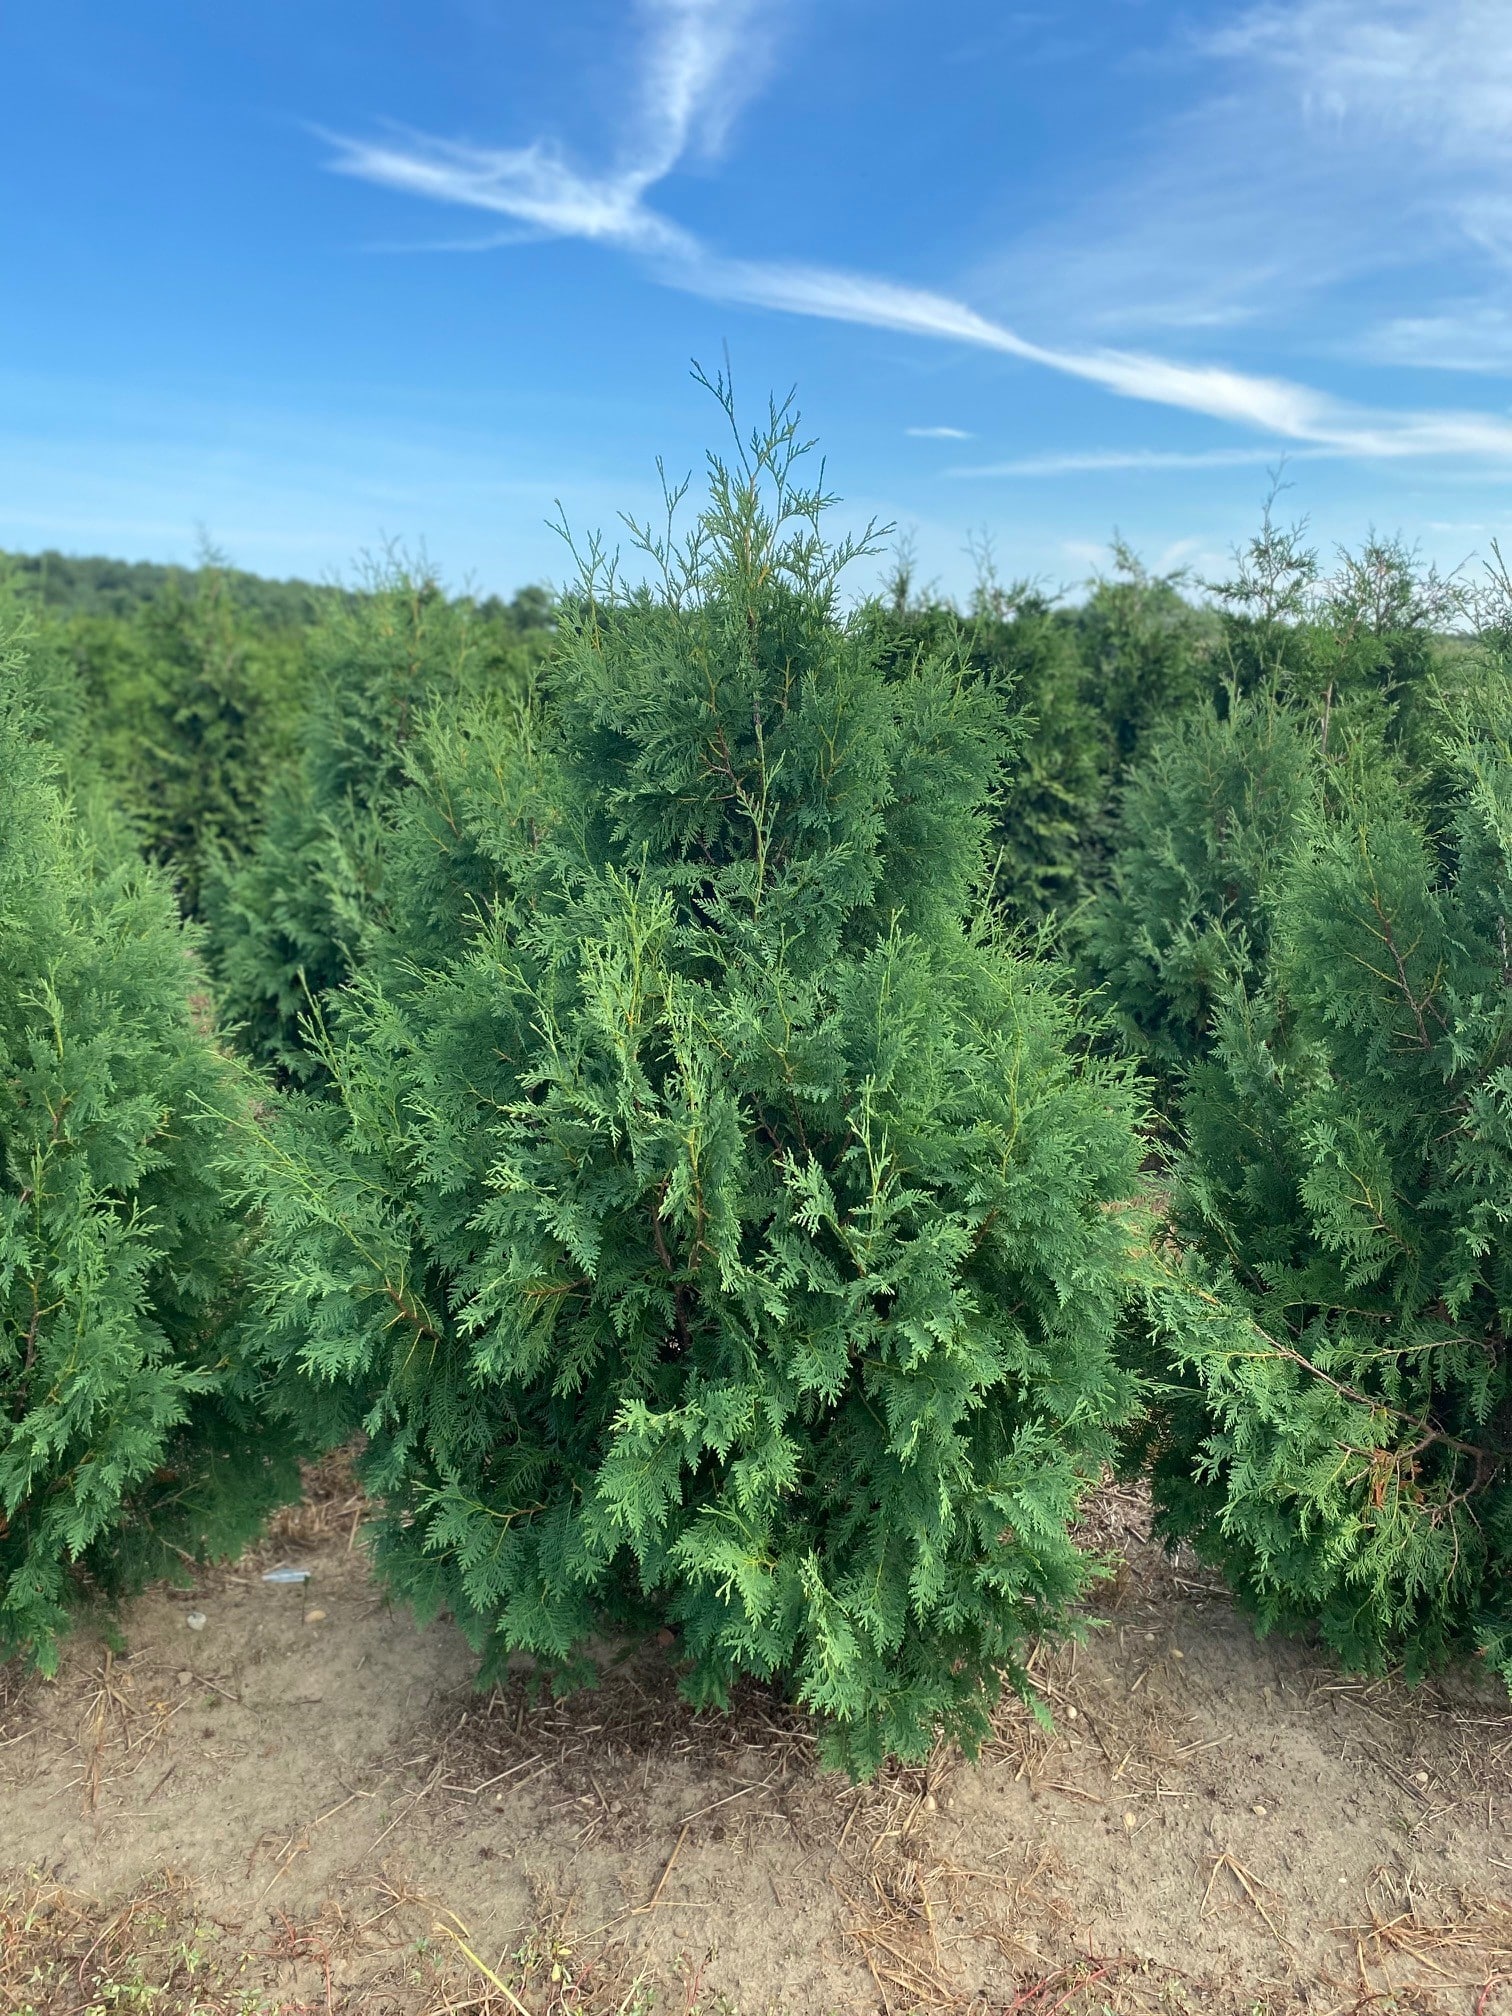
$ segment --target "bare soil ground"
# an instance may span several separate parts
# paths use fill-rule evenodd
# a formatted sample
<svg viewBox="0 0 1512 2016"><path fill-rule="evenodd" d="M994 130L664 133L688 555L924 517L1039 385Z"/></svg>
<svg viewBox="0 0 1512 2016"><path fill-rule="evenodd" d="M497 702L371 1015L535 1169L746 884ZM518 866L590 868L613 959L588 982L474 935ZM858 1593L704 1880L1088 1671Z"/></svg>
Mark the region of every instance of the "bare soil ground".
<svg viewBox="0 0 1512 2016"><path fill-rule="evenodd" d="M0 2013L151 2010L165 2016L623 2012L621 2016L939 2011L958 2016L1092 2016L1099 2011L1512 2013L1512 1720L1506 1696L1475 1670L1419 1690L1347 1677L1303 1644L1259 1641L1207 1578L1152 1546L1140 1497L1109 1490L1094 1509L1097 1538L1125 1561L1089 1615L1086 1642L1041 1650L1032 1669L1056 1722L1051 1734L1014 1703L978 1764L947 1751L860 1789L818 1769L802 1719L756 1688L726 1717L695 1715L678 1701L670 1647L605 1658L602 1685L562 1702L534 1701L523 1683L479 1696L467 1647L446 1624L421 1631L382 1601L356 1537L363 1507L340 1466L327 1466L256 1556L130 1606L118 1648L81 1633L55 1683L0 1675ZM313 1570L305 1590L261 1580L281 1560Z"/></svg>

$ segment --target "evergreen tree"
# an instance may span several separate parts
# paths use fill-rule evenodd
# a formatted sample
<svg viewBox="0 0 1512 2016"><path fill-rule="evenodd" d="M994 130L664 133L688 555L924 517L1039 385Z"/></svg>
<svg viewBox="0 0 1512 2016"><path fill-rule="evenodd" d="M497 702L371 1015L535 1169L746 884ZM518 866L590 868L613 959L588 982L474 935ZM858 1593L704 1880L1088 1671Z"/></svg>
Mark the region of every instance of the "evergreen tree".
<svg viewBox="0 0 1512 2016"><path fill-rule="evenodd" d="M300 639L296 630L272 630L248 611L235 593L236 578L212 552L196 572L171 572L159 593L122 616L84 615L41 620L38 642L51 658L73 668L87 708L87 759L128 819L144 852L172 873L186 914L198 915L205 875L216 856L239 853L253 842L271 780L292 758Z"/></svg>
<svg viewBox="0 0 1512 2016"><path fill-rule="evenodd" d="M1281 526L1268 505L1260 531L1238 555L1232 579L1208 584L1218 599L1215 680L1173 707L1146 733L1120 794L1108 868L1075 932L1089 979L1106 987L1115 1022L1152 1073L1168 1109L1179 1095L1183 1072L1211 1046L1217 1000L1236 983L1249 987L1267 968L1274 892L1309 807L1326 805L1350 762L1386 762L1436 828L1457 786L1441 759L1444 726L1476 691L1486 658L1444 628L1462 614L1467 598L1398 543L1373 537L1355 554L1341 549L1334 574L1325 576L1301 525Z"/></svg>
<svg viewBox="0 0 1512 2016"><path fill-rule="evenodd" d="M1161 1529L1220 1565L1265 1627L1317 1621L1329 1643L1354 1665L1400 1660L1417 1673L1451 1653L1479 1647L1512 1679L1512 1246L1512 990L1507 931L1512 905L1512 740L1484 727L1452 753L1460 790L1447 831L1434 828L1404 762L1372 735L1332 752L1297 805L1292 846L1270 852L1263 887L1269 942L1215 990L1204 1055L1190 1064L1181 1101L1174 1227L1192 1255L1184 1276L1172 1271L1153 1294L1155 1366L1162 1396L1140 1441L1152 1465Z"/></svg>
<svg viewBox="0 0 1512 2016"><path fill-rule="evenodd" d="M1093 582L1087 603L1073 610L1030 580L1002 581L988 541L972 545L978 578L966 614L914 586L911 548L901 545L885 592L863 610L880 658L892 671L906 670L919 655L954 650L995 685L1013 728L1014 752L995 805L991 901L1008 923L1060 934L1098 877L1107 851L1108 809L1128 765L1160 714L1211 683L1209 624L1180 594L1180 577L1151 577L1122 541L1115 541L1115 574Z"/></svg>
<svg viewBox="0 0 1512 2016"><path fill-rule="evenodd" d="M245 859L223 858L207 895L213 953L227 1018L240 1025L255 1055L298 1083L319 1075L305 1038L302 1021L322 998L347 978L357 944L377 902L381 834L392 803L404 785L406 753L426 708L435 697L508 686L523 680L551 634L534 603L498 608L486 619L471 601L448 599L429 570L388 562L372 571L361 593L329 609L306 643L306 676L312 698L299 732L300 760L272 782L258 843Z"/></svg>
<svg viewBox="0 0 1512 2016"><path fill-rule="evenodd" d="M267 1442L242 1324L246 1232L217 1173L222 1133L209 1108L234 1102L238 1087L202 1026L207 1000L167 882L139 862L102 814L82 823L56 783L57 758L41 734L47 711L35 706L37 682L11 649L0 653L0 1657L24 1650L51 1667L57 1634L89 1586L119 1587L245 1540L270 1502L298 1488L291 1456Z"/></svg>
<svg viewBox="0 0 1512 2016"><path fill-rule="evenodd" d="M1182 570L1163 575L1151 573L1125 539L1114 534L1111 572L1096 577L1086 600L1075 613L1074 626L1077 649L1085 668L1085 690L1103 730L1108 787L1116 789L1153 728L1207 696L1215 686L1215 628L1211 613L1187 599L1187 576ZM1096 844L1097 834L1089 831L1084 840Z"/></svg>
<svg viewBox="0 0 1512 2016"><path fill-rule="evenodd" d="M1216 704L1206 699L1157 728L1123 795L1109 874L1082 921L1081 938L1091 975L1106 987L1115 1023L1151 1072L1167 1106L1178 1097L1185 1069L1210 1047L1217 1006L1236 982L1250 985L1264 969L1271 933L1271 906L1276 870L1294 847L1298 820L1325 787L1319 721L1265 689L1246 695L1231 687Z"/></svg>
<svg viewBox="0 0 1512 2016"><path fill-rule="evenodd" d="M972 921L991 862L989 813L1006 745L999 693L950 650L882 666L872 628L838 616L836 577L860 548L822 538L823 496L801 486L796 419L786 408L728 465L711 457L711 498L686 546L640 535L661 579L654 590L619 587L595 547L567 613L548 706L435 715L420 742L384 857L385 917L323 1043L336 1099L297 1097L260 1142L265 1320L333 1436L362 1421L367 1484L385 1501L378 1556L390 1582L424 1612L449 1606L492 1671L521 1647L572 1675L595 1631L672 1625L692 1700L722 1704L742 1674L777 1680L825 1720L832 1758L865 1772L891 1751L920 1756L940 1729L974 1743L1005 1673L1022 1689L1027 1640L1060 1622L1094 1570L1068 1531L1131 1400L1112 1348L1127 1293L1128 1230L1118 1205L1137 1181L1136 1100L1121 1067L1074 1062L1078 1017L1062 977Z"/></svg>
<svg viewBox="0 0 1512 2016"><path fill-rule="evenodd" d="M1268 692L1320 715L1325 746L1333 732L1369 728L1407 752L1436 733L1436 689L1446 666L1446 645L1461 627L1471 598L1465 584L1425 566L1401 541L1371 534L1357 551L1339 548L1331 574L1308 543L1305 521L1283 526L1274 517L1274 492L1257 533L1239 553L1230 578L1206 584L1219 605L1223 685L1242 694Z"/></svg>

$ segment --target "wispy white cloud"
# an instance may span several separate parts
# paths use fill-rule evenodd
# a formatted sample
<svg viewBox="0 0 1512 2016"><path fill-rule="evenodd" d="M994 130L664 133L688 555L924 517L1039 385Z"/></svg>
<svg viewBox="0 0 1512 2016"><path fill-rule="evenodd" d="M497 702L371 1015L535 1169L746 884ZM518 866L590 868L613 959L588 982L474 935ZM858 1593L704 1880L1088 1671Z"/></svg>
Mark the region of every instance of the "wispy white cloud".
<svg viewBox="0 0 1512 2016"><path fill-rule="evenodd" d="M1363 138L1412 138L1432 157L1452 156L1485 161L1512 161L1512 45L1505 0L1263 0L1205 39L1214 55L1273 68L1289 79L1305 114L1335 132L1353 129Z"/></svg>
<svg viewBox="0 0 1512 2016"><path fill-rule="evenodd" d="M1155 331L1283 331L1291 345L1391 362L1375 328L1383 289L1424 316L1438 314L1445 290L1507 306L1512 265L1512 18L1506 0L1254 0L1207 12L1221 24L1196 31L1144 10L1151 29L1137 53L1166 88L1183 92L1182 107L1140 127L1137 148L1066 202L1046 201L1042 216L1010 243L992 250L972 277L973 299L1007 302L1048 329L1119 342L1151 340Z"/></svg>
<svg viewBox="0 0 1512 2016"><path fill-rule="evenodd" d="M722 141L739 106L764 82L772 11L755 0L642 0L637 10L648 28L630 131L613 168L593 173L574 166L555 142L540 140L521 148L481 148L421 134L399 133L386 143L327 134L336 150L332 169L406 193L494 212L546 234L602 241L647 255L680 258L697 257L696 241L670 221L647 208L643 197L691 152L713 153Z"/></svg>
<svg viewBox="0 0 1512 2016"><path fill-rule="evenodd" d="M650 26L640 105L640 141L631 172L654 182L672 169L691 148L710 157L725 144L734 116L766 81L773 48L774 9L758 0L641 0L637 10Z"/></svg>
<svg viewBox="0 0 1512 2016"><path fill-rule="evenodd" d="M1031 455L987 464L954 466L944 473L954 478L1033 478L1092 473L1196 470L1277 465L1287 460L1331 458L1339 454L1340 450L1301 447L1285 442L1265 447L1183 451L1139 450L1074 451Z"/></svg>
<svg viewBox="0 0 1512 2016"><path fill-rule="evenodd" d="M1337 235L1354 239L1353 255L1379 270L1419 268L1418 299L1431 301L1443 281L1434 268L1449 255L1463 290L1467 267L1482 267L1483 298L1451 303L1368 330L1356 347L1364 354L1385 362L1474 370L1506 368L1507 274L1512 271L1512 22L1505 0L1262 0L1208 38L1209 54L1236 63L1286 98L1298 120L1292 152L1311 163L1322 212Z"/></svg>
<svg viewBox="0 0 1512 2016"><path fill-rule="evenodd" d="M639 10L648 30L629 130L614 166L604 171L580 167L553 141L495 150L422 135L397 134L381 142L332 135L334 170L415 196L499 215L532 232L604 244L640 257L663 283L716 300L970 345L1100 386L1109 393L1245 427L1308 449L1368 458L1450 456L1512 461L1512 420L1475 412L1391 413L1355 407L1294 381L1120 348L1042 344L951 296L879 276L822 266L725 257L647 202L648 194L691 153L719 145L738 106L762 76L770 47L771 9L755 0L643 0ZM1220 46L1232 55L1270 51L1270 61L1291 63L1292 44L1279 41L1283 17L1298 31L1305 16L1332 27L1350 9L1360 16L1374 0L1294 0L1289 8L1267 5L1240 19ZM1424 14L1426 0L1395 0L1399 12ZM1488 11L1492 0L1456 0L1463 9Z"/></svg>
<svg viewBox="0 0 1512 2016"><path fill-rule="evenodd" d="M521 149L483 149L418 134L397 136L388 142L368 142L332 134L332 170L413 195L508 216L544 235L605 242L644 254L689 257L698 250L688 233L645 207L641 196L653 177L623 170L604 175L589 175L572 167L555 145L541 141Z"/></svg>
<svg viewBox="0 0 1512 2016"><path fill-rule="evenodd" d="M904 429L905 434L911 438L941 440L968 440L974 437L969 431L948 425L938 426L911 426Z"/></svg>
<svg viewBox="0 0 1512 2016"><path fill-rule="evenodd" d="M485 253L540 242L548 234L524 225L479 234L445 238L428 237L411 239L370 241L362 249L377 254L400 255L446 253Z"/></svg>
<svg viewBox="0 0 1512 2016"><path fill-rule="evenodd" d="M1380 324L1363 345L1370 356L1382 362L1487 375L1512 374L1512 310L1486 302L1450 305L1437 314L1395 318Z"/></svg>

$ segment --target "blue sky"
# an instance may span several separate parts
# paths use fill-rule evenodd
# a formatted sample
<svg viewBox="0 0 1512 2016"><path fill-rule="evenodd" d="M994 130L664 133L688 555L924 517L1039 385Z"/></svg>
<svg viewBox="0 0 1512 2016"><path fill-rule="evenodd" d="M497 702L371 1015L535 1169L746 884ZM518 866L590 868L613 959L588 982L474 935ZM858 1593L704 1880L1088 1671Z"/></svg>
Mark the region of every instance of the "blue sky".
<svg viewBox="0 0 1512 2016"><path fill-rule="evenodd" d="M850 519L877 514L912 531L923 572L955 592L969 585L968 541L987 534L1003 571L1069 584L1086 577L1115 526L1154 564L1213 572L1256 520L1271 468L1286 457L1287 508L1308 515L1319 543L1399 530L1444 564L1484 550L1512 518L1512 17L1507 0L1077 0L1036 7L981 0L430 0L426 3L239 0L20 0L1 14L0 546L187 559L202 528L242 566L326 578L387 537L424 545L450 579L499 589L566 571L547 521L558 498L577 527L650 506L658 453L676 473L697 463L718 417L686 369L729 353L747 412L794 383Z"/></svg>

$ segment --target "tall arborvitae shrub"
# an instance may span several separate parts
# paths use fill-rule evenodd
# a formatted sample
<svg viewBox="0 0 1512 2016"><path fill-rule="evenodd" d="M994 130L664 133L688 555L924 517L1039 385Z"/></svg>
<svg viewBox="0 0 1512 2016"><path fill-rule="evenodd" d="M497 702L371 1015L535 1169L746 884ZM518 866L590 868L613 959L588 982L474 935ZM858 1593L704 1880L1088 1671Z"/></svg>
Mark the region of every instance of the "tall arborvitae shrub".
<svg viewBox="0 0 1512 2016"><path fill-rule="evenodd" d="M1074 612L1073 625L1089 705L1094 709L1102 732L1107 783L1116 788L1152 730L1214 690L1221 632L1212 612L1190 599L1191 582L1184 569L1165 575L1151 573L1126 541L1116 535L1111 546L1112 569L1095 577L1086 598ZM1094 830L1083 836L1083 844L1101 855L1106 835Z"/></svg>
<svg viewBox="0 0 1512 2016"><path fill-rule="evenodd" d="M1486 730L1446 759L1459 784L1447 823L1414 788L1413 774L1377 733L1335 739L1307 770L1288 762L1292 833L1283 845L1265 809L1228 797L1207 844L1252 869L1251 896L1266 920L1185 1025L1202 1039L1179 1080L1174 1226L1188 1258L1167 1268L1150 1295L1157 1400L1137 1444L1151 1466L1162 1531L1220 1566L1265 1627L1313 1623L1349 1663L1423 1670L1452 1652L1480 1648L1512 1678L1512 1266L1512 974L1507 947L1512 905L1512 747ZM1145 823L1176 828L1203 809L1177 790L1144 802ZM1142 841L1157 861L1180 857L1191 835L1173 830Z"/></svg>
<svg viewBox="0 0 1512 2016"><path fill-rule="evenodd" d="M1179 1096L1184 1070L1211 1046L1218 1007L1236 982L1251 984L1264 969L1269 949L1276 870L1294 848L1299 819L1325 788L1320 721L1269 688L1246 695L1232 687L1215 700L1203 699L1155 730L1124 794L1108 876L1082 920L1081 936L1092 973L1106 988L1112 1014L1126 1041L1148 1066L1167 1106Z"/></svg>
<svg viewBox="0 0 1512 2016"><path fill-rule="evenodd" d="M243 1329L247 1228L230 1205L222 1175L222 1124L211 1111L235 1106L238 1085L203 1028L206 988L165 879L139 863L98 813L87 826L63 797L16 659L0 656L0 1658L22 1651L51 1666L58 1632L90 1587L115 1588L244 1541L270 1502L298 1488L292 1458L266 1439Z"/></svg>
<svg viewBox="0 0 1512 2016"><path fill-rule="evenodd" d="M55 663L72 671L87 708L84 753L128 819L143 851L172 874L185 912L198 914L205 877L217 855L242 853L253 841L272 779L288 765L293 745L300 648L298 629L288 622L276 628L246 604L245 578L233 575L213 554L193 573L171 572L156 596L124 614L42 614L36 643Z"/></svg>
<svg viewBox="0 0 1512 2016"><path fill-rule="evenodd" d="M1474 689L1478 660L1463 639L1453 649L1443 630L1463 609L1465 597L1396 542L1373 539L1325 573L1301 526L1282 527L1267 510L1261 529L1237 557L1233 579L1209 585L1215 596L1212 684L1169 688L1170 709L1163 718L1147 719L1133 745L1139 752L1120 793L1107 871L1074 929L1089 977L1104 985L1121 1032L1152 1073L1167 1106L1179 1096L1184 1070L1210 1049L1218 1001L1235 982L1250 986L1267 968L1274 890L1308 807L1329 801L1341 758L1388 762L1436 823L1452 788L1438 754L1448 699Z"/></svg>
<svg viewBox="0 0 1512 2016"><path fill-rule="evenodd" d="M335 1433L360 1418L370 1439L364 1475L385 1506L377 1546L390 1583L424 1611L450 1607L493 1672L519 1648L571 1672L595 1632L670 1626L692 1700L722 1704L743 1674L778 1681L826 1722L833 1757L863 1771L892 1751L919 1756L939 1729L976 1741L1004 1676L1022 1687L1027 1640L1062 1621L1091 1572L1069 1529L1131 1400L1112 1350L1126 1291L1128 1233L1117 1204L1136 1183L1134 1097L1121 1069L1074 1061L1077 1015L1061 979L976 923L1002 746L998 697L948 652L885 675L867 629L838 615L835 579L854 549L821 538L822 497L799 487L794 419L786 412L729 467L713 460L711 497L685 550L649 545L665 574L656 590L617 590L593 565L570 612L545 714L433 724L385 866L391 924L335 1014L325 1056L339 1100L299 1100L263 1144L266 1318Z"/></svg>
<svg viewBox="0 0 1512 2016"><path fill-rule="evenodd" d="M481 612L472 602L448 598L430 573L394 564L375 569L360 592L328 608L306 643L309 710L299 729L300 760L272 784L257 845L246 859L224 859L207 892L212 948L225 1017L239 1027L253 1054L298 1083L319 1072L306 1041L305 1020L350 971L355 948L379 898L380 837L386 817L405 780L406 753L430 700L510 684L522 679L544 625L526 642L504 611Z"/></svg>
<svg viewBox="0 0 1512 2016"><path fill-rule="evenodd" d="M864 613L883 663L904 669L921 653L958 650L975 671L994 681L1013 727L1014 755L995 805L991 902L1006 922L1059 936L1101 873L1108 851L1112 801L1146 735L1167 715L1213 685L1213 618L1182 598L1180 576L1152 577L1119 540L1112 577L1096 579L1085 603L1073 610L1029 580L1001 581L989 548L976 549L978 581L965 614L914 586L910 552L901 551L884 595L867 604Z"/></svg>

